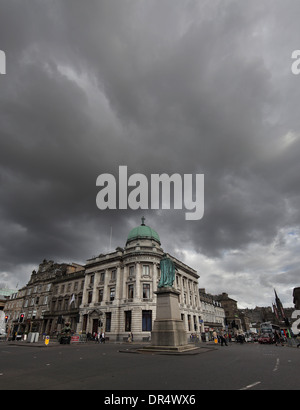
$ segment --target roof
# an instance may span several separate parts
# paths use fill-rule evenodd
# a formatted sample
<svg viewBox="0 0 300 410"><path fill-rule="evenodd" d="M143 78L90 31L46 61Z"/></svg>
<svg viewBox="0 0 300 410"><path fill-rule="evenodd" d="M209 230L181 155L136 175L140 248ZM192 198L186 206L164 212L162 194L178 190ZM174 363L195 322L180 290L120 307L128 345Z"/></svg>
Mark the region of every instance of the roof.
<svg viewBox="0 0 300 410"><path fill-rule="evenodd" d="M139 226L132 229L129 233L127 239L127 243L130 241L138 239L149 239L157 241L160 245L160 239L158 233L150 227L144 224L144 219L146 218L142 218L142 224Z"/></svg>

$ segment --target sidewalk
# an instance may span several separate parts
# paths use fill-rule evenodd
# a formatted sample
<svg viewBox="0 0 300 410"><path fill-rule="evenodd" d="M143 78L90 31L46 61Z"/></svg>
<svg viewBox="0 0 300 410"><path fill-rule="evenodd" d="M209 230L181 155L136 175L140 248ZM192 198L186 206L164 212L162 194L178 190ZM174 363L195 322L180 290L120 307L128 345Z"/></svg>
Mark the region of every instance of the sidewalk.
<svg viewBox="0 0 300 410"><path fill-rule="evenodd" d="M19 341L13 340L15 341L2 341L0 342L0 346L6 345L7 346L19 346L38 347L43 347L58 346L59 344L59 342L58 341L54 339L49 341L48 345L46 345L44 340L37 341L37 342Z"/></svg>

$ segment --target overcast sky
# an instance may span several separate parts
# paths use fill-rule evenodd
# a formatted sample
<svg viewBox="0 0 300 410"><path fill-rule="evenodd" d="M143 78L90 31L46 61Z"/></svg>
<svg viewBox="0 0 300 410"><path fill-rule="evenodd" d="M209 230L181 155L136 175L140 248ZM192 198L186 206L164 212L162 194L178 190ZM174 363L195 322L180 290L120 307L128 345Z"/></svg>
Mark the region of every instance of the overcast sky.
<svg viewBox="0 0 300 410"><path fill-rule="evenodd" d="M299 285L300 261L300 76L292 73L292 52L300 47L300 2L296 0L143 0L0 0L0 49L6 54L6 74L0 76L0 284L12 289L26 285L32 272L45 258L60 262L85 263L88 258L125 245L129 231L140 223L144 214L146 223L158 232L163 249L195 269L200 276L199 286L211 294L227 293L238 302L238 307L272 306L275 288L284 306L293 306L292 290ZM96 205L96 179L102 172L117 176L120 165L128 165L128 175L141 172L150 180L151 174L204 174L205 203L203 219L196 221L185 221L185 210L99 210Z"/></svg>

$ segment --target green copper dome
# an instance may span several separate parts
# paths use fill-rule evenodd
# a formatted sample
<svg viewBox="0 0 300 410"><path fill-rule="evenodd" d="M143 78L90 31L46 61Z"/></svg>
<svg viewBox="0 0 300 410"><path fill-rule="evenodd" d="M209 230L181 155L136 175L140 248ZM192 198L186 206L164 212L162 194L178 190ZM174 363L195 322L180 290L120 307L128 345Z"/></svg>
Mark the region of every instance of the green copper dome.
<svg viewBox="0 0 300 410"><path fill-rule="evenodd" d="M144 219L146 218L142 218L142 224L139 226L131 230L127 238L127 243L130 241L137 239L152 239L156 241L160 244L160 240L159 236L155 230L144 224Z"/></svg>

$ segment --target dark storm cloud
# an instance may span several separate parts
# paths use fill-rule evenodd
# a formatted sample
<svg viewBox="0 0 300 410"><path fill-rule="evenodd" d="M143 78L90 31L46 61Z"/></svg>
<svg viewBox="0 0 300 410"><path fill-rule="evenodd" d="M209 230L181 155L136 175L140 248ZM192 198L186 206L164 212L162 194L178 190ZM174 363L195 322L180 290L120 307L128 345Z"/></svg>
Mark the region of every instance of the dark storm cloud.
<svg viewBox="0 0 300 410"><path fill-rule="evenodd" d="M248 3L237 1L138 1L126 0L92 1L11 1L2 3L0 21L0 46L7 54L7 74L0 76L1 170L1 252L2 276L9 284L28 281L29 273L24 272L45 258L84 263L85 259L112 247L125 245L128 230L140 223L140 217L145 214L147 223L160 233L163 249L186 257L186 263L201 271L200 287L215 284L211 292L231 291L226 287L232 270L247 283L247 270L238 259L247 256L247 262L257 274L255 282L264 276L262 265L273 266L265 287L275 283L282 271L282 259L261 260L260 268L254 263L256 256L249 249L269 249L280 235L286 236L289 228L296 232L299 225L299 116L297 112L300 79L291 73L291 52L298 47L299 31L297 18L300 7L297 1L253 1ZM183 211L99 211L96 207L96 176L105 172L117 175L119 165L128 165L129 175L138 172L149 176L154 173L205 173L205 215L200 221L185 221ZM290 273L288 285L292 287L295 274ZM295 248L289 247L290 257L294 255ZM214 281L214 270L221 281ZM239 288L230 283L237 295Z"/></svg>

